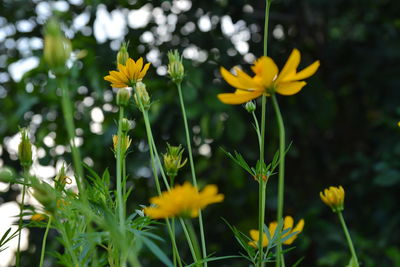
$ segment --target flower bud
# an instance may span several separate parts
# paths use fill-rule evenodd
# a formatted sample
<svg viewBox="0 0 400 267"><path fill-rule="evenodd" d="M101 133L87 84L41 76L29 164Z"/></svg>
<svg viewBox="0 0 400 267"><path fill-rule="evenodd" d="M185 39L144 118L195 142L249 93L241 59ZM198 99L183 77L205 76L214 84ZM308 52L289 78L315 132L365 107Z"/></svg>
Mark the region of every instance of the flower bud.
<svg viewBox="0 0 400 267"><path fill-rule="evenodd" d="M0 182L8 183L13 182L15 178L15 174L13 170L11 168L5 167L1 167L0 170Z"/></svg>
<svg viewBox="0 0 400 267"><path fill-rule="evenodd" d="M124 107L128 105L131 95L130 88L126 87L118 89L118 90L116 98L116 102L118 106L122 106Z"/></svg>
<svg viewBox="0 0 400 267"><path fill-rule="evenodd" d="M123 154L125 154L129 148L131 144L131 138L129 136L125 135L122 139L123 141L121 145L121 147ZM114 152L116 153L118 146L118 137L117 135L113 135L113 144Z"/></svg>
<svg viewBox="0 0 400 267"><path fill-rule="evenodd" d="M320 191L320 197L323 202L331 208L333 212L339 212L343 210L344 208L344 200L345 194L344 190L342 186L336 187L332 186L327 189L324 190L324 193Z"/></svg>
<svg viewBox="0 0 400 267"><path fill-rule="evenodd" d="M127 45L124 41L124 43L122 43L121 47L118 53L117 54L117 65L120 64L125 66L126 64L126 62L129 58L129 54L127 50Z"/></svg>
<svg viewBox="0 0 400 267"><path fill-rule="evenodd" d="M129 120L125 118L124 117L121 121L121 129L123 133L127 133L130 129L131 131L131 124Z"/></svg>
<svg viewBox="0 0 400 267"><path fill-rule="evenodd" d="M177 146L171 146L167 143L167 153L163 155L164 166L166 171L167 175L173 179L178 173L179 169L183 167L186 163L188 159L184 159L182 163L182 155L184 150L181 145Z"/></svg>
<svg viewBox="0 0 400 267"><path fill-rule="evenodd" d="M55 18L51 18L46 24L44 40L44 59L48 65L51 70L56 74L62 74L65 70L65 65L71 54L72 48L70 40L65 37L62 32L59 23Z"/></svg>
<svg viewBox="0 0 400 267"><path fill-rule="evenodd" d="M253 101L250 101L245 104L245 109L250 113L255 111L256 110L256 106Z"/></svg>
<svg viewBox="0 0 400 267"><path fill-rule="evenodd" d="M168 66L168 73L171 79L174 83L179 83L183 80L184 74L184 67L182 63L182 58L177 50L173 50L175 51L169 51L168 54L169 63Z"/></svg>
<svg viewBox="0 0 400 267"><path fill-rule="evenodd" d="M150 106L150 98L146 89L146 85L145 84L141 82L137 82L135 87L135 91L134 98L136 103L140 109L143 108L144 110L148 110Z"/></svg>
<svg viewBox="0 0 400 267"><path fill-rule="evenodd" d="M27 131L24 127L20 130L21 136L21 141L18 147L18 156L21 166L25 168L29 168L32 164L32 146L29 139Z"/></svg>

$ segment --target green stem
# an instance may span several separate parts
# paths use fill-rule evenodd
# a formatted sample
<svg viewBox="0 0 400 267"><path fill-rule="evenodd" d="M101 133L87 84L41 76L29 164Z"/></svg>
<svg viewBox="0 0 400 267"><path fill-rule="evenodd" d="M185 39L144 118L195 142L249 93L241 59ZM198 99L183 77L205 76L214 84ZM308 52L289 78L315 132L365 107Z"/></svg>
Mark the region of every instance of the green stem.
<svg viewBox="0 0 400 267"><path fill-rule="evenodd" d="M19 221L18 234L18 242L17 249L16 262L16 266L19 267L20 265L20 245L21 237L23 212L24 208L24 204L26 192L26 188L28 173L28 168L24 167L24 182L22 192L22 197L20 207Z"/></svg>
<svg viewBox="0 0 400 267"><path fill-rule="evenodd" d="M350 235L346 224L341 211L337 212L337 213L342 226L344 232L352 255L352 258L355 260L356 266L359 266L358 258L357 257L352 240Z"/></svg>
<svg viewBox="0 0 400 267"><path fill-rule="evenodd" d="M265 197L266 191L266 181L263 180L265 173L264 174L265 148L265 141L266 107L266 97L264 94L262 97L262 108L261 127L261 131L260 154L260 158L261 168L258 179L259 183L259 220L258 224L259 232L259 238L258 242L259 252L259 265L260 267L264 265L262 262L263 260L263 249L262 245L263 235L263 230L265 218L265 203L266 195Z"/></svg>
<svg viewBox="0 0 400 267"><path fill-rule="evenodd" d="M150 149L151 163L152 168L154 177L155 179L156 187L158 195L161 195L161 189L159 181L159 178L157 173L156 162L154 154L156 154L158 161L159 161L158 155L156 150L155 149L155 145L154 140L152 136L152 133L147 111L143 109L141 109L142 111L145 123L146 132ZM166 221L168 232L170 236L174 255L176 255L179 266L182 266L182 261L180 257L179 251L177 247L174 230L173 232L169 219L166 219ZM164 180L165 184L169 192L170 188L168 182L165 178ZM160 169L163 171L162 167L160 162Z"/></svg>
<svg viewBox="0 0 400 267"><path fill-rule="evenodd" d="M120 105L119 110L118 131L117 154L116 172L117 180L117 204L119 219L119 224L121 236L123 238L125 238L125 208L122 193L123 195L122 189L123 169L123 165L122 161L124 160L124 154L122 146L124 138L122 131L122 121L124 117L124 107ZM126 266L126 257L125 253L121 250L120 256L121 260L121 266Z"/></svg>
<svg viewBox="0 0 400 267"><path fill-rule="evenodd" d="M79 266L78 258L76 256L72 248L69 237L67 234L65 227L65 224L61 222L57 224L56 229L60 229L61 233L63 237L66 253L71 257L72 262L72 266Z"/></svg>
<svg viewBox="0 0 400 267"><path fill-rule="evenodd" d="M122 145L123 141L122 126L122 122L124 115L124 107L120 106L119 112L118 131L118 135L117 150L116 154L117 158L116 171L117 181L117 203L119 218L119 222L121 233L122 234L123 234L124 222L124 209L122 197L122 160L123 156Z"/></svg>
<svg viewBox="0 0 400 267"><path fill-rule="evenodd" d="M266 106L266 96L267 95L263 94L262 99L262 106L261 129L260 152L260 156L261 170L258 178L259 184L259 239L258 243L259 251L259 265L260 267L264 266L263 259L263 249L262 245L263 235L263 230L265 218L266 180L265 182L263 178L264 177L265 145L265 128ZM265 16L264 27L264 40L263 55L267 57L268 37L268 26L269 20L270 0L266 0Z"/></svg>
<svg viewBox="0 0 400 267"><path fill-rule="evenodd" d="M48 234L51 224L52 217L50 214L49 218L44 235L42 245L40 261L39 267L43 267L44 259L45 250L46 246L46 242Z"/></svg>
<svg viewBox="0 0 400 267"><path fill-rule="evenodd" d="M182 94L181 83L177 83L176 85L177 85L179 96L181 109L183 117L184 124L186 137L187 146L188 150L190 166L192 176L193 184L197 189L197 180L196 176L194 163L192 150L191 143L190 139L191 141L188 125L185 107ZM204 230L202 215L202 213L200 209L199 211L199 223L201 242L202 249L203 259L206 259L207 255L206 244ZM207 267L207 262L204 262L204 266Z"/></svg>
<svg viewBox="0 0 400 267"><path fill-rule="evenodd" d="M284 182L285 160L285 130L283 121L281 113L275 94L272 95L272 100L278 124L279 132L279 170L278 191L277 214L277 219L279 225L282 221L283 217L284 195ZM277 246L277 253L276 255L277 259L276 264L277 267L281 266L281 260L284 266L284 257L280 256L282 249L281 242Z"/></svg>
<svg viewBox="0 0 400 267"><path fill-rule="evenodd" d="M254 111L252 113L251 111L254 120L255 122L255 126L258 139L260 151L260 155L261 153L261 134L259 125L258 120Z"/></svg>
<svg viewBox="0 0 400 267"><path fill-rule="evenodd" d="M86 197L84 193L84 185L82 184L82 180L84 176L80 151L77 147L75 141L75 127L74 122L72 105L71 100L69 95L68 82L65 77L56 78L59 81L62 92L62 105L63 113L67 130L69 140L70 140L69 144L71 148L72 155L74 168L76 173L75 172L77 186L81 196Z"/></svg>
<svg viewBox="0 0 400 267"><path fill-rule="evenodd" d="M186 226L185 221L181 218L179 218L181 225L188 243L193 259L196 264L198 261L197 255L196 253L196 249L194 248L194 244L190 234Z"/></svg>

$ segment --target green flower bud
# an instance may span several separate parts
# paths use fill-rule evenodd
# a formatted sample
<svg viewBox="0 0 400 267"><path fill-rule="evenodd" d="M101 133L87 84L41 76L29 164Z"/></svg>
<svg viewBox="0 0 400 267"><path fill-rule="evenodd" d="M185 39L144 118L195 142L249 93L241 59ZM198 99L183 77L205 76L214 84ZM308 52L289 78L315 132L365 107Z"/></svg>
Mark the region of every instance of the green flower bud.
<svg viewBox="0 0 400 267"><path fill-rule="evenodd" d="M129 120L125 118L123 118L121 122L121 129L123 133L127 133L131 128L131 124Z"/></svg>
<svg viewBox="0 0 400 267"><path fill-rule="evenodd" d="M245 104L245 109L250 113L255 111L256 110L256 106L254 102L252 101L250 101Z"/></svg>
<svg viewBox="0 0 400 267"><path fill-rule="evenodd" d="M184 150L181 145L177 146L171 146L167 143L167 153L163 155L164 166L166 171L167 175L173 179L178 173L179 169L183 167L186 163L187 159L182 160L182 155L184 151Z"/></svg>
<svg viewBox="0 0 400 267"><path fill-rule="evenodd" d="M21 136L21 141L18 147L18 157L21 165L25 168L29 168L32 164L32 146L29 139L27 131L24 127L20 130Z"/></svg>
<svg viewBox="0 0 400 267"><path fill-rule="evenodd" d="M65 37L61 31L59 23L57 19L53 18L46 23L44 42L44 59L49 66L50 69L56 74L61 74L65 72L65 65L71 54L72 48L70 40Z"/></svg>
<svg viewBox="0 0 400 267"><path fill-rule="evenodd" d="M127 43L123 42L121 47L118 53L117 54L117 64L126 65L126 62L129 58L129 54L127 50Z"/></svg>
<svg viewBox="0 0 400 267"><path fill-rule="evenodd" d="M183 80L184 74L184 67L182 63L182 58L177 50L173 50L175 51L169 51L168 54L169 63L168 66L168 73L171 79L174 83L179 83Z"/></svg>
<svg viewBox="0 0 400 267"><path fill-rule="evenodd" d="M72 182L71 178L69 178L66 174L66 169L64 165L63 165L55 178L55 188L60 191L61 191L65 188L66 184L71 184Z"/></svg>
<svg viewBox="0 0 400 267"><path fill-rule="evenodd" d="M141 82L137 82L135 87L135 91L134 98L136 103L140 110L141 109L148 110L150 106L151 102L150 103L150 98L146 89L146 85L145 84Z"/></svg>
<svg viewBox="0 0 400 267"><path fill-rule="evenodd" d="M10 168L6 167L2 167L1 169L0 167L0 182L9 183L14 181L15 179L15 175L14 171Z"/></svg>
<svg viewBox="0 0 400 267"><path fill-rule="evenodd" d="M124 106L124 107L128 105L131 95L130 89L127 87L123 88L118 89L117 95L116 98L116 102L118 106Z"/></svg>

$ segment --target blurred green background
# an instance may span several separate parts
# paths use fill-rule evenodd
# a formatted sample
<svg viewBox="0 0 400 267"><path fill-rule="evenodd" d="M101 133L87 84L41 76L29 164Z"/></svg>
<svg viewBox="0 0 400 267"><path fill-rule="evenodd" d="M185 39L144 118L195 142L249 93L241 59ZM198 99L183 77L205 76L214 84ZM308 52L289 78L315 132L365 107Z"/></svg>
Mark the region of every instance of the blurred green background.
<svg viewBox="0 0 400 267"><path fill-rule="evenodd" d="M192 129L197 173L201 184L215 183L226 196L225 203L211 206L205 211L206 229L209 251L215 251L217 256L238 254L240 248L222 217L244 232L257 226L258 184L230 160L221 149L240 151L252 165L258 158L257 136L250 123L251 117L241 106L226 106L217 100L216 94L232 90L220 77L219 66L232 67L239 64L249 71L249 64L262 54L262 41L265 3L261 1L227 0L142 1L138 0L101 1L91 0L48 1L32 0L1 0L0 13L0 166L9 166L21 172L13 150L7 145L20 126L29 126L38 150L37 175L46 176L41 166L50 166L47 175L64 160L71 163L70 154L65 150L66 138L57 88L41 58L43 24L52 13L57 13L63 23L65 33L73 42L73 50L86 50L88 54L71 69L71 92L75 100L77 133L82 143L81 149L85 162L101 173L107 166L114 172L111 136L116 132L116 111L112 90L103 78L115 65L115 57L122 41L129 41L129 53L135 59L141 56L153 64L145 80L154 103L150 114L159 150L164 153L166 144L185 144L184 133L176 90L166 76L167 51L174 48L183 53L187 74L183 87L189 120ZM336 216L319 200L319 192L330 185L341 185L346 189L345 214L362 266L400 266L399 228L400 148L398 122L400 118L400 17L400 1L350 0L345 1L311 0L277 0L272 3L270 21L268 53L281 68L293 48L298 48L302 53L301 68L318 59L322 66L298 95L278 98L284 117L288 140L293 142L286 161L285 214L294 216L295 222L304 217L306 224L304 231L295 242L296 249L287 254L288 266L304 256L301 266L344 266L350 258L345 239ZM128 157L129 184L134 188L129 208L131 212L148 202L148 198L156 194L149 166L149 155L142 118L132 102L128 116L135 121L132 152ZM37 266L43 229L30 229L30 248L23 253L23 266ZM270 161L278 146L277 126L271 105L268 101L267 134L267 154ZM267 194L267 221L275 220L277 176L270 178ZM20 190L12 187L1 193L0 204L15 200ZM247 266L245 261L231 260L223 263L214 263L210 266ZM178 178L179 182L190 178L190 171L187 165ZM50 248L57 249L55 232L51 232ZM157 266L157 261L149 260L150 253L142 252L149 255L143 266Z"/></svg>

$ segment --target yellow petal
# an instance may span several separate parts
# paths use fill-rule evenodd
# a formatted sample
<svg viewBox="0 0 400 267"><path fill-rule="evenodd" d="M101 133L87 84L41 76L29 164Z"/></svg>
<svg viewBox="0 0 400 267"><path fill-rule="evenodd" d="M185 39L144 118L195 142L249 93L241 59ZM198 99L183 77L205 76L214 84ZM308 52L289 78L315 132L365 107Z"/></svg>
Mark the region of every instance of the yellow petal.
<svg viewBox="0 0 400 267"><path fill-rule="evenodd" d="M271 238L275 235L275 232L278 224L276 223L278 222L271 222L269 225L269 230Z"/></svg>
<svg viewBox="0 0 400 267"><path fill-rule="evenodd" d="M147 65L146 63L139 75L138 79L142 79L146 74L149 68L150 64L151 63L147 63Z"/></svg>
<svg viewBox="0 0 400 267"><path fill-rule="evenodd" d="M293 49L293 50L287 61L284 66L277 79L277 81L284 80L286 76L290 75L295 73L298 66L300 62L300 54L299 50L295 49Z"/></svg>
<svg viewBox="0 0 400 267"><path fill-rule="evenodd" d="M261 78L261 82L264 87L269 87L273 80L276 76L278 73L278 68L275 63L271 58L267 57L261 57L254 66L252 66L253 71L257 74L257 76Z"/></svg>
<svg viewBox="0 0 400 267"><path fill-rule="evenodd" d="M235 68L235 69L237 73L237 78L240 83L243 87L243 88L250 89L254 89L258 86L251 77L240 69L236 67Z"/></svg>
<svg viewBox="0 0 400 267"><path fill-rule="evenodd" d="M262 95L263 92L261 91L253 91L255 92L237 93L228 93L218 94L218 99L219 97L220 101L226 104L242 104L254 99L255 99Z"/></svg>
<svg viewBox="0 0 400 267"><path fill-rule="evenodd" d="M288 80L284 79L285 83L287 81L295 81L302 80L311 76L317 71L320 65L320 61L316 61L310 65L294 75Z"/></svg>
<svg viewBox="0 0 400 267"><path fill-rule="evenodd" d="M241 79L235 76L223 67L221 67L220 70L222 76L225 80L228 83L232 86L236 88L243 89L248 89L248 87L242 83Z"/></svg>
<svg viewBox="0 0 400 267"><path fill-rule="evenodd" d="M306 84L306 82L302 82L304 81L300 82L287 82L279 83L276 88L276 92L282 95L292 95L298 93Z"/></svg>
<svg viewBox="0 0 400 267"><path fill-rule="evenodd" d="M289 232L293 233L297 233L293 235L289 238L290 239L284 240L286 241L282 243L288 245L292 244L297 237L299 233L303 230L304 226L304 221L302 218L297 224L294 229Z"/></svg>
<svg viewBox="0 0 400 267"><path fill-rule="evenodd" d="M283 230L290 229L289 232L288 231L286 235L285 233L285 237L287 235L291 232L291 230L293 227L294 221L292 217L290 216L286 216L284 219L284 225Z"/></svg>
<svg viewBox="0 0 400 267"><path fill-rule="evenodd" d="M140 73L142 69L143 65L143 58L141 57L136 61L134 73L134 77L135 79L139 79Z"/></svg>
<svg viewBox="0 0 400 267"><path fill-rule="evenodd" d="M126 63L126 68L129 79L133 79L134 77L136 63L135 62L132 58L129 58Z"/></svg>

